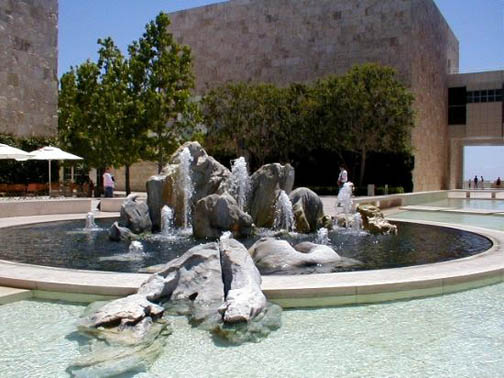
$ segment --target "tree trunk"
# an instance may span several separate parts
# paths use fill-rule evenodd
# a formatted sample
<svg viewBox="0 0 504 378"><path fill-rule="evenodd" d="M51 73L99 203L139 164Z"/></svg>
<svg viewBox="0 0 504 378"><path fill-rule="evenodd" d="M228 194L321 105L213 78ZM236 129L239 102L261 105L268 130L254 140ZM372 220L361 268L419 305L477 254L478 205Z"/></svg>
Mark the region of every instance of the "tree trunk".
<svg viewBox="0 0 504 378"><path fill-rule="evenodd" d="M363 184L364 177L365 171L366 156L366 152L367 152L365 148L362 148L361 153L361 162L360 169L359 182L359 186L360 188Z"/></svg>
<svg viewBox="0 0 504 378"><path fill-rule="evenodd" d="M130 180L130 165L125 165L125 184L126 196L127 196L131 193Z"/></svg>
<svg viewBox="0 0 504 378"><path fill-rule="evenodd" d="M103 177L104 169L102 168L97 168L97 182L95 188L95 197L101 197L104 191L103 182Z"/></svg>

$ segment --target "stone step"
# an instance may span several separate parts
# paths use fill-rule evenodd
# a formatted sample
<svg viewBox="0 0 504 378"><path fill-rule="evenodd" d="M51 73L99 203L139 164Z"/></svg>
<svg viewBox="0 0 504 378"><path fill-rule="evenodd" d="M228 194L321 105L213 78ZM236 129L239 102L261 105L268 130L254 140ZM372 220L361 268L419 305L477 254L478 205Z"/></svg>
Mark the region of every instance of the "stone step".
<svg viewBox="0 0 504 378"><path fill-rule="evenodd" d="M0 305L10 303L21 300L27 299L32 297L32 291L30 290L20 289L0 286Z"/></svg>

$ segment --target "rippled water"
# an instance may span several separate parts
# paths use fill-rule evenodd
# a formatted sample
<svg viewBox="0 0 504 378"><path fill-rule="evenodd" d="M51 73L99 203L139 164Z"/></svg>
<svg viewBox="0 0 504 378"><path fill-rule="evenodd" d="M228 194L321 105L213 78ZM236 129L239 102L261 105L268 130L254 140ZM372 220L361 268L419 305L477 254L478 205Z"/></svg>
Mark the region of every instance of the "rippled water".
<svg viewBox="0 0 504 378"><path fill-rule="evenodd" d="M208 333L189 326L184 318L178 318L164 351L149 372L137 374L137 378L160 377L409 377L504 377L504 322L502 316L504 309L504 284L492 286L444 296L373 305L303 310L285 310L282 316L282 327L260 343L231 347L217 346ZM66 368L79 353L79 341L74 332L74 323L85 307L78 305L30 300L0 306L0 377L67 377Z"/></svg>
<svg viewBox="0 0 504 378"><path fill-rule="evenodd" d="M100 220L96 223L104 229L100 231L83 231L84 221L67 221L0 229L0 259L50 266L71 268L128 272L137 272L140 268L167 262L180 255L193 246L202 242L195 240L188 234L180 238L155 236L142 241L145 254L128 254L128 242L109 242L107 230L113 220ZM405 223L398 223L399 235L382 235L378 236L342 230L328 232L329 244L340 255L362 261L364 265L347 269L379 269L431 263L469 256L486 250L491 247L491 242L486 238L472 233L445 228ZM289 272L296 273L328 272L342 269L330 266L310 266ZM290 233L284 237L293 245L303 241L313 241L317 234L307 235ZM260 236L242 241L247 247L251 246Z"/></svg>

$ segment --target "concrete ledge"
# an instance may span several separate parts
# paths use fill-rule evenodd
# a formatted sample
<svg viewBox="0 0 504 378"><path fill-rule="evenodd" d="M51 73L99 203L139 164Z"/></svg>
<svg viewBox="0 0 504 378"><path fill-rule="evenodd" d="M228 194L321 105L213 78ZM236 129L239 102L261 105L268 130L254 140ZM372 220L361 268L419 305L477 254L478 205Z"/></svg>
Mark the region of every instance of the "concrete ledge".
<svg viewBox="0 0 504 378"><path fill-rule="evenodd" d="M66 214L86 213L91 211L92 199L59 199L57 200L27 200L5 201L0 201L0 218L10 217L31 216L43 215Z"/></svg>
<svg viewBox="0 0 504 378"><path fill-rule="evenodd" d="M437 295L441 295L504 281L504 232L495 231L467 226L455 226L443 223L416 221L410 223L432 224L478 233L490 239L494 246L482 254L466 258L439 263L391 269L296 276L263 276L262 288L268 299L285 307L312 307L372 303ZM135 292L149 274L103 272L63 269L0 261L0 285L33 290L37 297L69 300L69 295L82 300L99 298L124 296ZM19 224L19 220L11 223ZM52 216L47 220L54 220Z"/></svg>
<svg viewBox="0 0 504 378"><path fill-rule="evenodd" d="M103 212L120 212L120 210L121 206L126 198L127 197L119 197L115 198L102 198L100 201L100 210ZM142 202L146 201L146 197L145 194L139 194L138 201Z"/></svg>

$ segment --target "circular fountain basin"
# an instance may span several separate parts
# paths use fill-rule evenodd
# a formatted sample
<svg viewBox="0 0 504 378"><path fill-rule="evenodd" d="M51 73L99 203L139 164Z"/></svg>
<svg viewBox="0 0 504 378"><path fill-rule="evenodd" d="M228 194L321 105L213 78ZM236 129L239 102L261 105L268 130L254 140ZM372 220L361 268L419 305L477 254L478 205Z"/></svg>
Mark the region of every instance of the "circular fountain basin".
<svg viewBox="0 0 504 378"><path fill-rule="evenodd" d="M504 282L504 233L482 228L424 221L419 223L442 226L480 234L492 241L493 245L488 251L469 257L438 263L389 269L304 275L275 275L263 276L262 289L268 299L285 307L309 307L371 303L435 295L440 295L501 282ZM89 301L132 294L149 276L148 274L130 273L121 273L48 267L0 260L0 285L32 290L28 294L35 297L79 301ZM83 222L84 215L68 215L8 218L0 219L0 228L78 218Z"/></svg>
<svg viewBox="0 0 504 378"><path fill-rule="evenodd" d="M108 229L113 222L110 218L95 221L99 228L89 230L83 229L83 222L79 220L36 224L0 229L0 259L16 262L63 268L135 273L147 267L162 264L182 255L190 248L206 241L193 239L190 232L181 231L173 235L164 236L159 234L146 237L139 242L112 242L108 240ZM440 262L472 256L487 250L493 245L487 237L470 232L449 228L410 223L398 223L399 235L376 235L339 229L328 232L327 243L341 256L359 261L363 263L351 266L331 265L313 265L293 268L288 270L275 270L261 271L262 274L303 274L382 269L402 267ZM316 234L309 235L292 233L286 233L278 236L293 245L306 241L316 242ZM262 236L273 236L274 232L265 230L257 236L240 241L248 248Z"/></svg>

